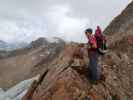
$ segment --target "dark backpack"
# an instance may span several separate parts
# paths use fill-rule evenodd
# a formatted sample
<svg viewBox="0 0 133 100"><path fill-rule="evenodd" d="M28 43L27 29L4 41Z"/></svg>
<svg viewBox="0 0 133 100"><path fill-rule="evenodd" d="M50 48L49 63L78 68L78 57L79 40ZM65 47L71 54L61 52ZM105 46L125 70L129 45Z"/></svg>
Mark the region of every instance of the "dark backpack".
<svg viewBox="0 0 133 100"><path fill-rule="evenodd" d="M107 41L105 36L101 35L102 36L94 36L96 37L97 47L98 53L104 55L107 51Z"/></svg>

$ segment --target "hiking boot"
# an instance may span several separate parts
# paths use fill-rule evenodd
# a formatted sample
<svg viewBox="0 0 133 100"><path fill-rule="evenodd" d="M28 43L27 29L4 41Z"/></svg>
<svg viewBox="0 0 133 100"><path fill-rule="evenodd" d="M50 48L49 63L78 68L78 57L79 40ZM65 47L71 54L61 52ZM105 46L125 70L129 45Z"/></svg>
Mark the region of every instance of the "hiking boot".
<svg viewBox="0 0 133 100"><path fill-rule="evenodd" d="M91 84L96 85L98 84L98 80L91 80Z"/></svg>

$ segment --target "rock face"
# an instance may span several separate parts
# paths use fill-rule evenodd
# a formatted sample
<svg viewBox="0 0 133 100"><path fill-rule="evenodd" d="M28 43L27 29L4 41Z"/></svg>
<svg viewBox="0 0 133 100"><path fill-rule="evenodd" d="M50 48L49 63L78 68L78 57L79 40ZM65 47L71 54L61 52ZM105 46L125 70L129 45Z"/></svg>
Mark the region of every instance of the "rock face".
<svg viewBox="0 0 133 100"><path fill-rule="evenodd" d="M121 37L121 39L126 36L131 35L132 35L133 31L133 2L131 3L130 3L122 13L113 20L109 26L105 29L104 33L107 34L108 34L108 39L112 42L119 40Z"/></svg>
<svg viewBox="0 0 133 100"><path fill-rule="evenodd" d="M82 48L84 44L81 44L71 43L65 46L65 47L56 59L54 59L41 76L39 80L38 81L34 81L27 93L23 98L22 100L133 100L133 46L133 12L132 14L133 8L133 1L122 13L122 14L117 17L112 22L105 31L108 35L108 39L110 39L109 44L110 49L108 53L103 57L101 58L99 62L102 67L102 79L96 84L92 84L88 76L89 70L88 72L87 66L89 61L88 57L87 50ZM85 56L80 56L83 55Z"/></svg>
<svg viewBox="0 0 133 100"><path fill-rule="evenodd" d="M82 73L77 72L76 68L73 67L80 67L80 63L79 66L74 66L74 58L75 52L77 49L78 48L76 44L70 44L72 45L67 45L61 53L57 59L52 62L48 69L48 72L44 78L41 83L39 83L37 87L34 91L30 91L31 89L29 91L27 94L29 94L32 96L27 96L22 99L25 100L30 100L30 98L32 98L32 100L50 100L48 99L57 100L71 100L75 99L76 100L78 98L83 98L81 99L87 98L87 94L88 88L89 88L87 84L88 84L86 79L83 80L82 77ZM34 87L34 86L30 88L35 88ZM36 92L37 91L39 92Z"/></svg>
<svg viewBox="0 0 133 100"><path fill-rule="evenodd" d="M128 60L128 56L126 54L120 56L123 56L122 59L115 53L108 53L104 58L101 65L103 66L103 72L102 70L103 75L102 80L97 84L92 84L90 80L87 76L88 75L87 71L88 71L85 60L89 60L85 53L83 57L80 57L80 52L77 50L80 48L78 44L68 44L61 53L58 58L53 61L48 68L48 71L43 78L44 79L38 82L34 82L29 90L22 100L132 100L132 94L133 94L131 86L132 82L130 80L132 76L132 66L131 61L129 65L127 64L126 60ZM87 52L85 48L83 52ZM129 74L125 73L128 72ZM117 60L118 62L115 61Z"/></svg>
<svg viewBox="0 0 133 100"><path fill-rule="evenodd" d="M115 18L111 23L105 30L104 32L108 34L109 35L114 35L114 33L123 33L128 31L130 27L131 28L133 24L133 2L129 4L123 12L122 10L122 13Z"/></svg>

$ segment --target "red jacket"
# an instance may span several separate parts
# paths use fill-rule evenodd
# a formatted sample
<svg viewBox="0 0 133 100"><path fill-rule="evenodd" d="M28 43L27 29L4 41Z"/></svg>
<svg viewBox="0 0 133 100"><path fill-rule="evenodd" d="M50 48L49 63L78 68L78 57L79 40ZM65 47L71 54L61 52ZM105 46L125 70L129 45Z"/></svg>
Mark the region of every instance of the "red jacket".
<svg viewBox="0 0 133 100"><path fill-rule="evenodd" d="M88 44L90 45L91 49L91 51L93 51L97 49L97 45L96 38L94 35L92 35L88 37ZM93 48L92 45L96 45L96 48Z"/></svg>
<svg viewBox="0 0 133 100"><path fill-rule="evenodd" d="M102 32L100 28L97 28L95 32L95 36L98 37L100 37L102 34Z"/></svg>

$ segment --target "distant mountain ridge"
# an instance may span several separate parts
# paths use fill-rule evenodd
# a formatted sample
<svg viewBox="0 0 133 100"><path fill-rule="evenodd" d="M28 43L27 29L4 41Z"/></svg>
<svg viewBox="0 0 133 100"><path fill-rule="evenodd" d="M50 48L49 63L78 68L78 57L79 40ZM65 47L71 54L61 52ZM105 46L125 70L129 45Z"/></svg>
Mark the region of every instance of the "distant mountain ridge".
<svg viewBox="0 0 133 100"><path fill-rule="evenodd" d="M53 61L55 57L57 57L60 52L61 52L64 47L65 43L66 42L59 38L47 38L41 37L34 41L33 41L25 47L24 48L20 48L12 51L0 51L0 83L0 87L6 89L25 79L33 77L36 75L40 74L46 67L47 69L48 64ZM43 67L40 65L44 65ZM9 75L8 73L9 71Z"/></svg>
<svg viewBox="0 0 133 100"><path fill-rule="evenodd" d="M30 48L30 46L33 47L37 47L43 45L52 44L54 44L52 43L57 44L61 42L65 43L65 41L60 38L55 37L51 38L39 37L41 38L39 38L36 40L31 42L29 46Z"/></svg>
<svg viewBox="0 0 133 100"><path fill-rule="evenodd" d="M10 43L0 40L0 50L3 50L8 51L17 49L26 47L28 44L28 43L21 42L15 43Z"/></svg>
<svg viewBox="0 0 133 100"><path fill-rule="evenodd" d="M2 40L0 40L0 51L10 51L23 48L36 47L40 46L44 44L46 45L47 44L52 43L65 42L65 41L60 38L55 37L49 38L41 37L35 40L30 43L24 42L14 42L12 43L6 42Z"/></svg>

